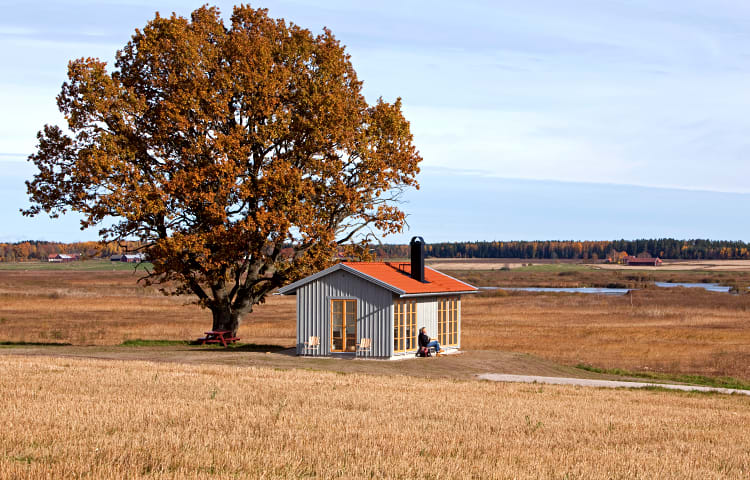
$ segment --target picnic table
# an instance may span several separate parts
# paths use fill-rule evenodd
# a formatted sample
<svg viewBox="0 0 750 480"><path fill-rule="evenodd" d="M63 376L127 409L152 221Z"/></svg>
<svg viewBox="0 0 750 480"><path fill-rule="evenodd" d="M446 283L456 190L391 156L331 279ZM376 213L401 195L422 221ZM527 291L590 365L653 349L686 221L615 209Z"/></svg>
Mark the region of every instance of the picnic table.
<svg viewBox="0 0 750 480"><path fill-rule="evenodd" d="M221 343L225 348L228 343L232 343L236 342L241 339L237 337L233 337L231 331L225 331L210 331L204 332L206 336L198 339L197 342L201 345L215 343Z"/></svg>

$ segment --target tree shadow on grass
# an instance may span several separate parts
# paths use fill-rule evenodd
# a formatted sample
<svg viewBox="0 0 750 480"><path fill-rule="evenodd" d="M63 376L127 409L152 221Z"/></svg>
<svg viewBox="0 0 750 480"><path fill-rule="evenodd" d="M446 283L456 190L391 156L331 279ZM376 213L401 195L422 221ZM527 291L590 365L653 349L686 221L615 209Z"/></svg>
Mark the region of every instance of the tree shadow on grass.
<svg viewBox="0 0 750 480"><path fill-rule="evenodd" d="M123 342L119 345L126 347L145 347L176 346L187 347L191 351L220 352L260 352L283 353L289 351L295 354L295 349L278 345L270 344L238 343L229 344L225 347L219 344L211 344L201 345L199 341L175 340L157 340L131 339Z"/></svg>
<svg viewBox="0 0 750 480"><path fill-rule="evenodd" d="M287 351L294 353L295 349L278 345L268 344L239 343L231 344L226 347L217 344L207 345L199 345L196 343L191 343L191 346L198 346L197 351L216 352L265 352L286 354Z"/></svg>

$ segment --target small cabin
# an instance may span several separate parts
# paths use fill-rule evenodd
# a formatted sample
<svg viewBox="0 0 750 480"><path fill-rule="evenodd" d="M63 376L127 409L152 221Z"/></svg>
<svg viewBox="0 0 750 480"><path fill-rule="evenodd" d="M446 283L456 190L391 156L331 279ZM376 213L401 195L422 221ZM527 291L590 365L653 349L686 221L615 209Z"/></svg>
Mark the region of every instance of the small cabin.
<svg viewBox="0 0 750 480"><path fill-rule="evenodd" d="M420 236L411 240L411 262L343 262L293 283L280 289L278 293L297 296L297 327L296 342L297 354L316 356L349 355L360 357L394 358L416 354L418 329L424 326L431 337L438 339L442 348L455 351L461 347L461 295L478 293L477 288L424 265L424 242Z"/></svg>

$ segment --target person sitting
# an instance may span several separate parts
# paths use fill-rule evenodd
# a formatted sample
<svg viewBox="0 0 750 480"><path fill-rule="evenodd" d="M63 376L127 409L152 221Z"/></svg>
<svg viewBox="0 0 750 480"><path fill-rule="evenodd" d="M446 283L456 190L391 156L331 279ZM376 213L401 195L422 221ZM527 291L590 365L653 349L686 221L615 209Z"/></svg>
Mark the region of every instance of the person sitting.
<svg viewBox="0 0 750 480"><path fill-rule="evenodd" d="M429 337L426 332L426 327L421 327L420 332L418 338L418 345L421 350L426 348L428 352L430 347L434 347L436 351L436 355L440 356L441 349L440 345L438 341Z"/></svg>

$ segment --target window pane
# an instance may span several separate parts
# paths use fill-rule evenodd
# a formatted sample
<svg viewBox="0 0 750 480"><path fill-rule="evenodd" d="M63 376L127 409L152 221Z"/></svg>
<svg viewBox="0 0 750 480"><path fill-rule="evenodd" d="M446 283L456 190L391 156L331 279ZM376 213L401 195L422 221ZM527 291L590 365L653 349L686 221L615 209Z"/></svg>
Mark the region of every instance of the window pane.
<svg viewBox="0 0 750 480"><path fill-rule="evenodd" d="M346 309L346 317L347 323L355 322L356 320L356 306L354 305L348 305Z"/></svg>
<svg viewBox="0 0 750 480"><path fill-rule="evenodd" d="M332 324L334 328L343 326L343 318L344 320L343 313L341 307L341 302L333 301Z"/></svg>
<svg viewBox="0 0 750 480"><path fill-rule="evenodd" d="M356 323L346 324L346 346L345 350L353 353L356 349Z"/></svg>

